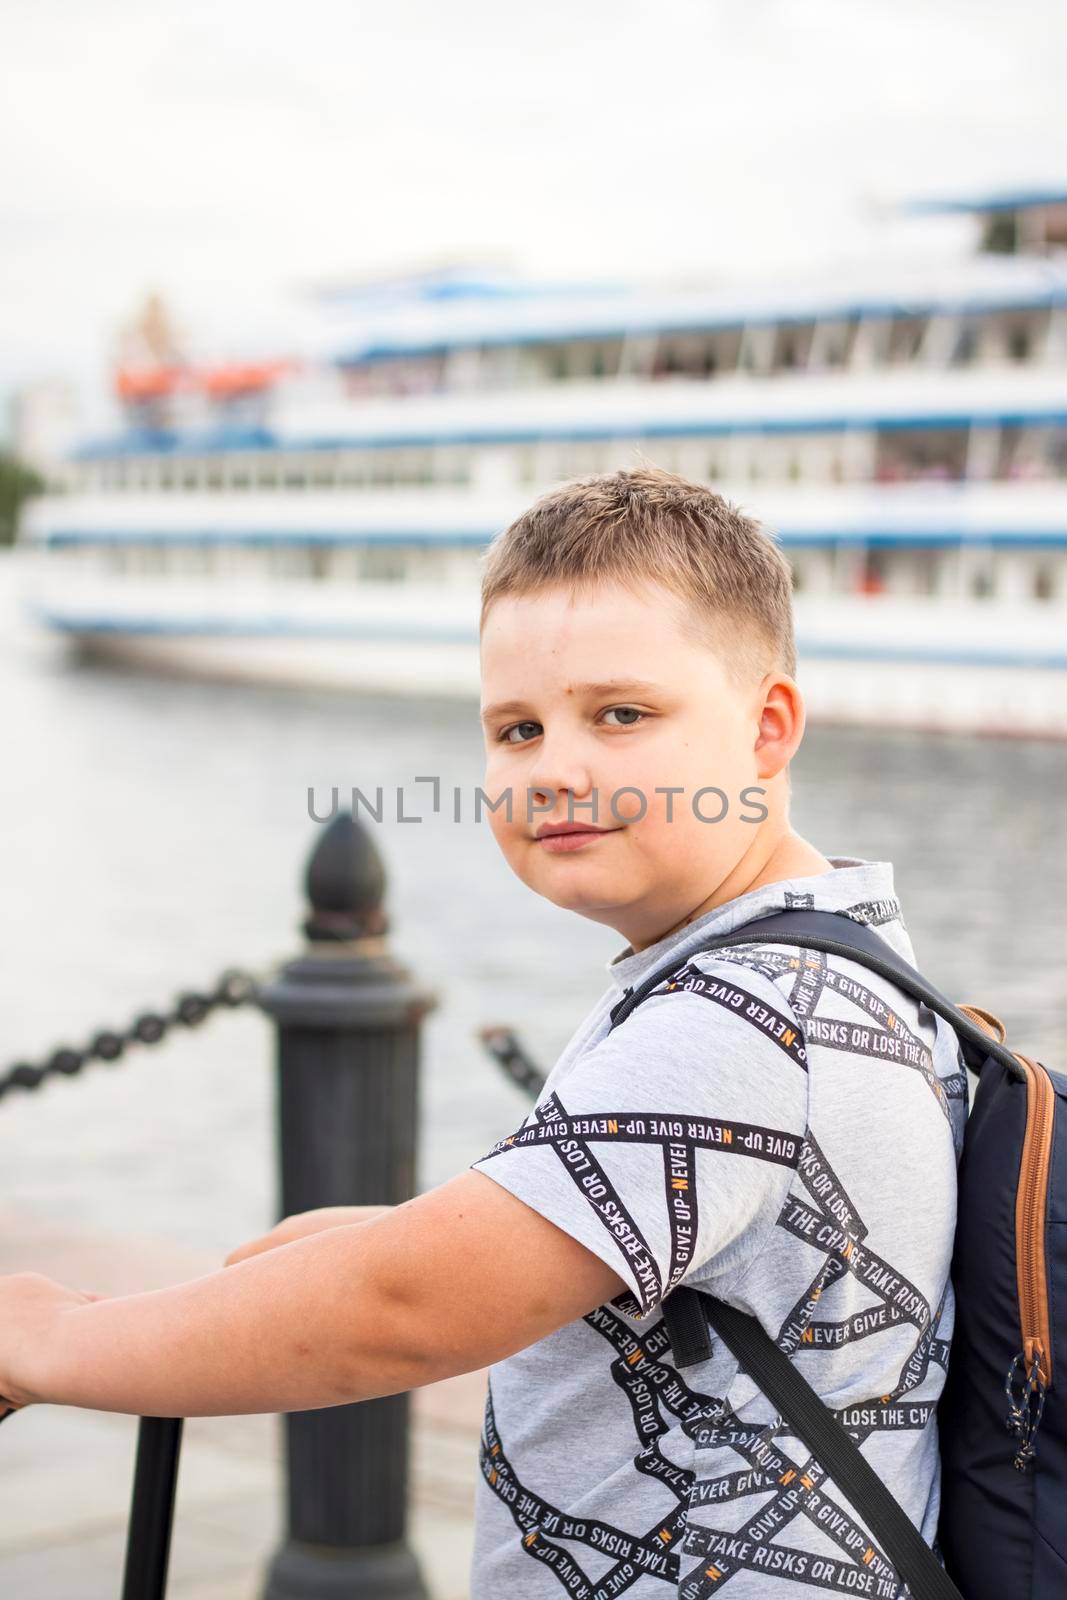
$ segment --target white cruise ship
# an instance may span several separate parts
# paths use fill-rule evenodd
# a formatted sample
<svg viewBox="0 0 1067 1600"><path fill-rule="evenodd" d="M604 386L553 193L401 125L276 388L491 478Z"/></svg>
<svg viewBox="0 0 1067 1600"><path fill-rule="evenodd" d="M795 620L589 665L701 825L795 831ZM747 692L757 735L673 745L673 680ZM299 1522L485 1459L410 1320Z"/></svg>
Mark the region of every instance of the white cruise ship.
<svg viewBox="0 0 1067 1600"><path fill-rule="evenodd" d="M973 213L978 245L972 256L920 270L877 264L838 278L745 292L530 286L496 274L448 270L342 296L321 335L269 362L207 369L162 356L116 374L127 425L118 437L86 441L53 471L47 493L26 506L19 534L23 594L34 615L88 652L150 667L224 676L433 694L477 695L478 561L485 544L537 494L560 480L648 460L714 486L778 534L793 565L801 685L811 719L1043 737L1067 737L1067 192L991 195L942 207Z"/></svg>

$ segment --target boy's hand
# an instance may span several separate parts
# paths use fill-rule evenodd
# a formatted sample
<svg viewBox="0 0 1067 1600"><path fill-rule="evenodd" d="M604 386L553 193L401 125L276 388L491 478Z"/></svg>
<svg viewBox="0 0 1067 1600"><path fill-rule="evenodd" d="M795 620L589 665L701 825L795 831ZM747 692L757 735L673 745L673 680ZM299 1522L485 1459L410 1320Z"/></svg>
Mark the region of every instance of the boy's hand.
<svg viewBox="0 0 1067 1600"><path fill-rule="evenodd" d="M288 1243L294 1240L332 1227L349 1225L370 1220L393 1209L384 1205L330 1206L318 1208L284 1218L265 1234L248 1241L237 1247L225 1258L224 1265L228 1266L252 1256Z"/></svg>
<svg viewBox="0 0 1067 1600"><path fill-rule="evenodd" d="M67 1288L39 1273L23 1272L0 1277L0 1352L0 1419L40 1400L47 1387L47 1379L37 1370L43 1353L55 1347L64 1313L73 1307L107 1298L99 1294Z"/></svg>

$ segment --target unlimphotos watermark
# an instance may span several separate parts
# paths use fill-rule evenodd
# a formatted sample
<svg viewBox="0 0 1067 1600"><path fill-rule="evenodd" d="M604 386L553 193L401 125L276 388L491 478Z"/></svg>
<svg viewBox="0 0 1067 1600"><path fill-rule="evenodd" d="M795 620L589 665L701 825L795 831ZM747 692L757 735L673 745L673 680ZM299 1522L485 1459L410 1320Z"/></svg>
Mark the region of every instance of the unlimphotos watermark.
<svg viewBox="0 0 1067 1600"><path fill-rule="evenodd" d="M608 825L607 819L619 825L642 821L649 811L649 796L638 786L624 786L611 792L606 819L602 821L600 790L593 788L588 799L577 800L573 793L540 786L518 791L520 798L524 795L522 817L528 825L557 811L561 794L566 794L566 818L566 822L581 822L597 827ZM502 810L509 825L515 820L516 792L509 786L493 799L480 786L475 787L465 810L463 788L451 786L451 822L483 821L483 811L494 815ZM701 823L718 823L731 814L730 798L722 788L710 784L691 792L688 812ZM355 818L364 812L378 824L386 819L386 787L378 785L369 797L360 787L350 787L350 810ZM765 821L770 812L760 799L750 798L767 794L761 786L746 786L738 794L738 821L756 824ZM307 787L308 816L315 823L330 823L339 813L341 788L332 785L328 810L317 801L315 786ZM404 785L397 785L390 788L395 797L395 822L403 824L423 823L423 814L409 814ZM685 786L656 786L651 794L666 797L664 821L676 821L676 798L686 794ZM411 781L432 786L431 814L445 817L442 784L439 776L417 776ZM622 797L634 797L640 809L636 811L630 803L619 804Z"/></svg>

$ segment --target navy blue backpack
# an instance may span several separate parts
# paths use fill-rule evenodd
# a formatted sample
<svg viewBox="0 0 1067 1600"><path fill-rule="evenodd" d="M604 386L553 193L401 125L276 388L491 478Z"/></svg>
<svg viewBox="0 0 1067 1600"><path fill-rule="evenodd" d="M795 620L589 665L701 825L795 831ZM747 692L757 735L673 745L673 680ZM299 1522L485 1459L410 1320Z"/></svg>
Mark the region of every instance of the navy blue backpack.
<svg viewBox="0 0 1067 1600"><path fill-rule="evenodd" d="M1067 1298L1067 1190L1067 1078L1006 1047L1004 1025L981 1007L954 1005L870 928L843 914L795 908L760 918L700 946L700 953L737 945L776 943L815 949L856 961L885 978L944 1018L956 1032L966 1065L979 1076L959 1166L959 1207L952 1269L956 1314L946 1382L937 1408L942 1472L938 1542L944 1565L862 1455L855 1440L757 1320L690 1286L680 1285L662 1303L676 1364L682 1367L710 1356L713 1330L856 1507L915 1600L1063 1600L1067 1595L1067 1410L1054 1384L1058 1360L1057 1333ZM612 1028L680 967L677 957L627 993L612 1011Z"/></svg>

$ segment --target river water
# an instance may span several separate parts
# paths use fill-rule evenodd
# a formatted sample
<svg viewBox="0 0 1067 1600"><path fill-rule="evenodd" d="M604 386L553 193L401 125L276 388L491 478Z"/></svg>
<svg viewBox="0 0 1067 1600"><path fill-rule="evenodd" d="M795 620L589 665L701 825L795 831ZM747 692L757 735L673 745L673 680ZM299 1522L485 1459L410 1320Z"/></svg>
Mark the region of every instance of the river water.
<svg viewBox="0 0 1067 1600"><path fill-rule="evenodd" d="M429 793L414 777L433 773L471 798L483 775L477 704L196 683L80 666L19 618L9 558L0 558L0 862L0 1072L17 1059L35 1060L210 982L225 965L258 967L299 952L303 862L319 831L307 814L309 785L326 805L331 787ZM1067 827L1067 744L810 727L793 767L793 823L825 853L890 860L920 966L952 997L985 1005L1006 1020L1012 1045L1067 1068ZM264 1017L247 1007L101 1066L0 1102L0 1201L85 1230L159 1237L221 1253L274 1220L273 1040ZM490 1021L510 1023L546 1069L607 982L603 965L626 940L538 899L507 869L486 824L431 816L420 826L368 822L387 864L391 946L440 998L423 1029L420 1185L443 1181L520 1123L528 1103L485 1054L474 1029Z"/></svg>

